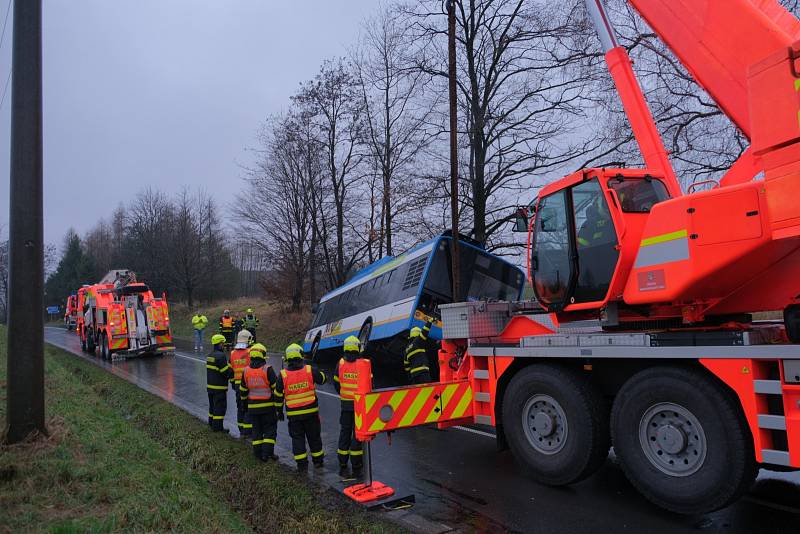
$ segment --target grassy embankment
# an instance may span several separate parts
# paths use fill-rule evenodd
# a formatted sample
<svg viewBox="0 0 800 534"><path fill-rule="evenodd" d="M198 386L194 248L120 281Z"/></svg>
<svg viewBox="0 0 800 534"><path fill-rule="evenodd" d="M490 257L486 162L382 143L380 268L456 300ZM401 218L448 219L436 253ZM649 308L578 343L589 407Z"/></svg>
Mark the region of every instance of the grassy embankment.
<svg viewBox="0 0 800 534"><path fill-rule="evenodd" d="M258 340L266 345L269 351L281 352L292 342L302 342L311 318L311 314L309 310L298 312L287 311L285 306L277 303L254 299L242 299L222 301L211 306L204 305L197 308L209 318L209 325L205 332L206 344L212 334L217 332L219 318L226 308L236 317L243 317L247 308L252 308L259 319L260 325L257 332ZM195 309L191 309L182 303L170 303L170 317L173 334L177 337L188 340L192 340L193 332L191 317L195 314Z"/></svg>
<svg viewBox="0 0 800 534"><path fill-rule="evenodd" d="M45 363L48 437L17 446L0 445L0 532L105 532L109 531L166 532L385 532L399 529L349 503L344 497L311 485L282 465L262 464L253 459L246 443L209 432L203 422L127 382L75 356L48 346ZM6 331L0 326L0 417L5 421L6 369Z"/></svg>

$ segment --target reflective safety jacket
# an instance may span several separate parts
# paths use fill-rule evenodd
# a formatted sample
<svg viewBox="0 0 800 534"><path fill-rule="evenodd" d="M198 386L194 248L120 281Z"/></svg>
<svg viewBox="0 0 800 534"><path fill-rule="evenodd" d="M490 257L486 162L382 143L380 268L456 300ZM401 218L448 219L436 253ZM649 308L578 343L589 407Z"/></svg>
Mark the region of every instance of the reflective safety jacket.
<svg viewBox="0 0 800 534"><path fill-rule="evenodd" d="M206 316L201 314L202 315L194 315L191 320L193 327L197 330L201 330L205 329L208 323L208 320Z"/></svg>
<svg viewBox="0 0 800 534"><path fill-rule="evenodd" d="M215 350L206 357L207 380L207 390L211 392L215 391L225 393L228 388L228 380L232 377L233 373L223 352Z"/></svg>
<svg viewBox="0 0 800 534"><path fill-rule="evenodd" d="M240 396L243 401L247 402L247 411L254 414L274 412L275 408L282 406L282 403L277 401L275 390L277 383L277 377L271 366L266 364L262 361L256 360L249 366L244 369L239 388Z"/></svg>
<svg viewBox="0 0 800 534"><path fill-rule="evenodd" d="M427 337L431 328L426 325L422 329L421 335L415 338L411 338L406 348L404 360L404 368L407 374L411 377L421 372L430 371L428 366L427 345Z"/></svg>
<svg viewBox="0 0 800 534"><path fill-rule="evenodd" d="M230 364L233 374L230 380L233 383L237 385L241 382L243 372L250 364L249 348L242 349L234 349L230 354Z"/></svg>
<svg viewBox="0 0 800 534"><path fill-rule="evenodd" d="M279 400L285 402L287 417L303 417L319 412L318 401L315 391L315 384L324 384L326 380L325 374L309 365L296 364L292 362L288 368L281 370L275 392Z"/></svg>
<svg viewBox="0 0 800 534"><path fill-rule="evenodd" d="M242 318L241 322L243 327L251 331L255 329L259 326L259 321L257 317L253 314L247 314Z"/></svg>
<svg viewBox="0 0 800 534"><path fill-rule="evenodd" d="M234 328L235 321L232 316L226 316L222 315L220 319L219 324L220 331L225 332L232 332Z"/></svg>
<svg viewBox="0 0 800 534"><path fill-rule="evenodd" d="M341 399L341 407L342 411L354 411L354 396L358 383L357 359L350 361L342 357L339 361L336 367L333 379L335 388Z"/></svg>

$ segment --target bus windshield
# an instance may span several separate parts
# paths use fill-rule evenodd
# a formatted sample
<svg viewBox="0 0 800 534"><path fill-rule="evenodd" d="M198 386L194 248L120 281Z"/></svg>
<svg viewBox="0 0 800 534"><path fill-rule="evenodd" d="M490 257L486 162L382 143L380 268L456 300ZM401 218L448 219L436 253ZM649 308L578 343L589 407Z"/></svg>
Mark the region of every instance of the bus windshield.
<svg viewBox="0 0 800 534"><path fill-rule="evenodd" d="M461 299L469 301L490 299L499 300L513 300L519 297L524 282L522 273L510 264L499 258L470 246L462 244L459 248L459 262ZM451 240L442 240L434 254L430 269L426 278L419 304L420 310L439 319L438 305L452 302L451 247Z"/></svg>

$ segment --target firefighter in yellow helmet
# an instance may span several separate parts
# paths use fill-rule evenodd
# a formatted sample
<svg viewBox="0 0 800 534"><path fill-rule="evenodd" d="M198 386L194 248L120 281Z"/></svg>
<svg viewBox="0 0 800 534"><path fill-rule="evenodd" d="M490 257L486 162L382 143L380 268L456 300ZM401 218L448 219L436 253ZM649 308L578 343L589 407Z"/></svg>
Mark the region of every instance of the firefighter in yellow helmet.
<svg viewBox="0 0 800 534"><path fill-rule="evenodd" d="M354 409L354 396L358 383L357 359L360 355L360 340L355 336L350 335L344 342L343 349L343 356L338 362L333 376L334 386L341 399L340 430L337 452L339 463L339 474L344 477L347 472L348 458L352 466L354 477L361 476L363 465L363 450L362 443L355 438Z"/></svg>
<svg viewBox="0 0 800 534"><path fill-rule="evenodd" d="M307 440L311 457L315 467L322 467L324 454L321 436L321 427L318 401L314 384L324 384L326 380L325 374L310 365L304 364L302 346L292 343L286 349L284 359L287 365L279 374L275 392L279 408L281 400L285 405L288 418L288 429L291 437L293 454L299 471L305 470L308 465L308 453L306 447ZM280 408L280 419L284 412Z"/></svg>
<svg viewBox="0 0 800 534"><path fill-rule="evenodd" d="M225 355L225 336L221 334L214 334L211 339L213 350L206 358L207 380L207 388L209 403L208 423L213 431L224 431L223 421L227 408L227 396L228 382L233 373Z"/></svg>
<svg viewBox="0 0 800 534"><path fill-rule="evenodd" d="M409 335L408 343L406 347L404 361L404 368L408 377L409 383L414 384L426 383L431 381L431 377L429 365L429 360L427 352L427 341L431 326L431 322L426 322L423 328L414 327L410 330Z"/></svg>
<svg viewBox="0 0 800 534"><path fill-rule="evenodd" d="M279 405L275 391L278 379L274 370L266 361L266 346L255 342L249 350L250 362L243 372L239 389L242 402L245 406L248 421L252 426L251 432L253 452L257 459L264 461L277 458L274 453L277 431L277 410Z"/></svg>
<svg viewBox="0 0 800 534"><path fill-rule="evenodd" d="M259 319L254 313L253 308L247 308L246 313L241 320L241 324L242 328L248 330L251 334L254 341L257 341L257 329L259 326Z"/></svg>

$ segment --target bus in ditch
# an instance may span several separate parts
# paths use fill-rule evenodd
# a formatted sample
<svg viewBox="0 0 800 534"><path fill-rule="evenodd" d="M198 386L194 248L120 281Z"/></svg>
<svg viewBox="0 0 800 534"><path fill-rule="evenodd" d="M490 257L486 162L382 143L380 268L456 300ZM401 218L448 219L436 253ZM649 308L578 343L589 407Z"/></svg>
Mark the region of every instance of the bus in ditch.
<svg viewBox="0 0 800 534"><path fill-rule="evenodd" d="M447 231L437 237L419 244L396 257L388 256L358 271L348 282L324 295L314 309L314 315L304 340L304 351L313 360L321 360L329 353L341 348L345 339L351 335L357 335L372 358L402 358L408 331L415 326L422 326L429 320L432 324L430 338L441 339L441 320L438 305L452 303L452 275L451 264L452 234ZM514 301L521 299L526 277L520 268L484 250L477 242L461 234L459 241L459 255L460 285L463 300L474 301L483 300Z"/></svg>

